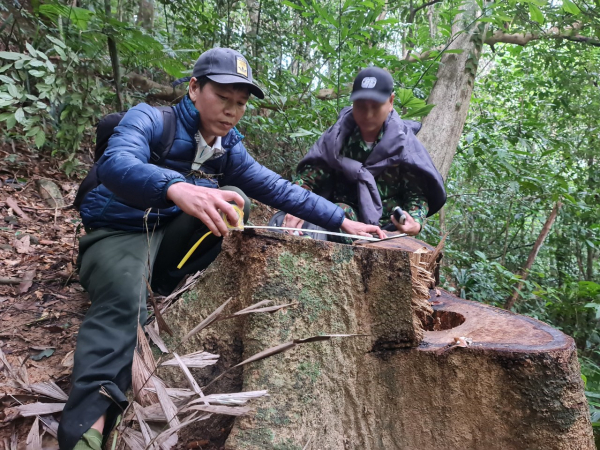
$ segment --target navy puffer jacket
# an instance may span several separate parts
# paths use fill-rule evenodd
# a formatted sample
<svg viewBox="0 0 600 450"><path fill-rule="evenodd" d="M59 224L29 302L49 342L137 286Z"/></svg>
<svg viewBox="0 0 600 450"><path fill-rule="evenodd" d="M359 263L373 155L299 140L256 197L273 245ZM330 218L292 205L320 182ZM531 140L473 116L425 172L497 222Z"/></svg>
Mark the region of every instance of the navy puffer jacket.
<svg viewBox="0 0 600 450"><path fill-rule="evenodd" d="M107 149L99 161L98 174L101 184L85 196L80 209L83 224L90 228L109 228L132 231L141 231L166 224L183 211L166 199L166 193L171 184L184 181L199 186L215 188L230 185L238 187L250 197L330 230L339 229L344 218L343 210L332 203L282 178L277 174L256 162L248 153L241 141L243 136L234 128L222 139L223 155L202 164L202 171L206 174L214 174L214 177L198 177L190 173L196 150L195 134L198 129L200 115L187 95L174 109L177 117L177 126L174 143L162 167L150 163L150 149L159 143L163 130L163 117L160 111L146 104L140 104L128 111L111 137Z"/></svg>

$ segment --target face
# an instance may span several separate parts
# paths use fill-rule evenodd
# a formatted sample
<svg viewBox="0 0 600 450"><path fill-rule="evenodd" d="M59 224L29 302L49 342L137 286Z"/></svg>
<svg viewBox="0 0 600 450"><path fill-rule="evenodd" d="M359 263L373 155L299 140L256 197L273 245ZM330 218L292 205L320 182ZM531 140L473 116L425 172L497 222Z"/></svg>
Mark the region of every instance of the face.
<svg viewBox="0 0 600 450"><path fill-rule="evenodd" d="M392 94L390 98L385 102L381 103L371 100L360 99L353 102L353 116L363 135L378 133L386 120L393 107L394 94Z"/></svg>
<svg viewBox="0 0 600 450"><path fill-rule="evenodd" d="M218 84L210 81L201 88L197 82L196 78L191 78L189 88L189 95L196 108L200 113L200 131L207 142L218 136L224 137L239 121L243 115L250 95L248 90L231 84Z"/></svg>

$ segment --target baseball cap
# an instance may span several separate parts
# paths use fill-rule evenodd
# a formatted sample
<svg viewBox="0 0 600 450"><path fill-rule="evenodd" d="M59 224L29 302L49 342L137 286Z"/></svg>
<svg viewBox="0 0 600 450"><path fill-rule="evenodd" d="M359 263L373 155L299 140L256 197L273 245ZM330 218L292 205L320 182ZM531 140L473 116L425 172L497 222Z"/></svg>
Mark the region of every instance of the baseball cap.
<svg viewBox="0 0 600 450"><path fill-rule="evenodd" d="M370 67L360 71L354 81L353 86L352 93L350 97L351 101L362 99L371 100L381 103L386 102L392 94L394 89L394 84L392 76L386 70L376 67Z"/></svg>
<svg viewBox="0 0 600 450"><path fill-rule="evenodd" d="M219 84L231 84L235 83L248 85L251 94L260 99L264 99L264 93L253 81L251 68L245 57L240 53L234 50L227 48L213 48L201 54L194 66L192 73L192 77L198 78L205 76L212 81ZM179 81L188 81L190 78L178 80Z"/></svg>

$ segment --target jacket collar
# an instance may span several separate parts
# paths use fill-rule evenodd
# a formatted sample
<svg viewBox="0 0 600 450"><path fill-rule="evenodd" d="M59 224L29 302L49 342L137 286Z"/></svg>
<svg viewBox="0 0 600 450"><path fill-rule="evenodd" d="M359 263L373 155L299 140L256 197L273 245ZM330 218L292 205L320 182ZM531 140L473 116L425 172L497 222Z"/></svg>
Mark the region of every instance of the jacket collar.
<svg viewBox="0 0 600 450"><path fill-rule="evenodd" d="M181 101L175 106L181 123L193 141L200 124L200 115L198 111L191 100L188 95L185 95ZM223 149L229 150L242 140L244 136L234 127L226 136L222 137L221 141Z"/></svg>

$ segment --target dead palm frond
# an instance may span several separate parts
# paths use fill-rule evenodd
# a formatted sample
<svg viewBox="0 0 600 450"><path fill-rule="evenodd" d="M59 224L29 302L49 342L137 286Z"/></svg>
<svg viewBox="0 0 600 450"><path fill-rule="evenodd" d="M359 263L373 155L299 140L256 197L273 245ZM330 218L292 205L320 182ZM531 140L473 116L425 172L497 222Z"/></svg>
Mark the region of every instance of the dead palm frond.
<svg viewBox="0 0 600 450"><path fill-rule="evenodd" d="M212 365L216 364L216 363L220 355L217 355L202 351L197 352L186 355L180 357L181 361L188 367L197 368L201 368ZM178 366L179 364L177 360L174 358L160 364L163 366Z"/></svg>

